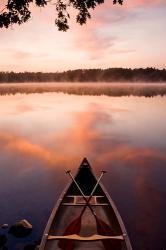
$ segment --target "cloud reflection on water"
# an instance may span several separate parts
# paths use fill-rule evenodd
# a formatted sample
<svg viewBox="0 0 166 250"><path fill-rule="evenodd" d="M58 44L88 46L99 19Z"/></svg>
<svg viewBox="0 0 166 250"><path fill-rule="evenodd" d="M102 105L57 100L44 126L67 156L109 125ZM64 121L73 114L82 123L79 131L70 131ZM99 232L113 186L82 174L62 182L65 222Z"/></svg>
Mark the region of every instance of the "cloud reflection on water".
<svg viewBox="0 0 166 250"><path fill-rule="evenodd" d="M155 104L153 99L142 99L138 105L138 98L130 98L126 99L101 97L81 97L52 94L53 95L34 96L24 96L23 101L12 98L11 107L6 109L8 116L3 118L0 129L0 146L1 168L2 174L6 171L10 171L14 165L15 167L10 176L10 180L7 188L7 193L19 192L20 186L24 195L28 191L25 189L31 190L29 199L33 204L40 203L43 198L49 200L48 193L53 192L49 197L55 198L54 193L58 194L59 190L63 187L67 178L63 174L65 170L70 168L75 170L83 157L87 156L97 173L101 168L105 168L109 172L106 176L104 182L113 197L124 220L128 230L134 243L134 249L152 249L156 250L155 237L159 239L161 243L160 246L164 246L165 242L163 231L164 223L162 216L158 216L158 213L164 215L166 207L164 198L166 193L165 180L166 170L164 166L166 165L166 144L164 147L164 118L162 118L163 124L161 124L160 117L155 115L158 111L158 106L161 116L163 113L163 99L158 98ZM156 131L163 139L163 143L160 148L156 137L152 137L156 127L161 129ZM154 140L145 143L136 139L148 133ZM143 130L144 126L147 129L147 124L143 123L148 113L151 118L150 121L154 125L148 127L148 130ZM15 113L15 118L10 110L15 110L22 104L19 116ZM8 120L11 117L16 120L15 126L9 126ZM14 193L13 198L20 204L20 199L19 195ZM27 211L28 202L26 198L26 203L21 201L22 206L26 204ZM129 130L134 127L132 132L138 133L136 137ZM149 111L149 107L153 107L152 116ZM31 124L31 128L24 126L27 123ZM41 211L38 216L44 216L44 212ZM50 109L45 109L46 104L52 108ZM30 205L30 212L35 213ZM5 176L4 180L8 180L7 173ZM5 185L2 179L0 185ZM38 196L42 189L42 196ZM40 200L37 203L35 196ZM5 161L3 162L4 155L6 155ZM38 204L35 211L39 210ZM38 188L36 188L36 180L38 184ZM37 194L34 194L34 186ZM26 107L31 107L31 111ZM15 104L13 100L17 100ZM9 200L11 196L7 196Z"/></svg>
<svg viewBox="0 0 166 250"><path fill-rule="evenodd" d="M17 135L10 132L0 132L0 148L8 150L9 155L12 150L14 153L21 154L24 156L28 156L44 162L46 166L61 166L66 167L75 160L79 160L82 156L88 156L94 160L98 166L116 161L120 161L126 164L126 162L130 162L139 164L139 167L144 166L144 159L151 159L166 160L166 153L161 151L144 147L138 147L129 144L125 139L117 137L111 134L111 125L114 121L111 115L103 110L102 106L94 103L88 106L87 110L73 113L72 116L74 117L72 126L61 132L49 134L47 141L51 146L51 147L37 143L35 143L28 138L17 134ZM109 134L106 134L102 129L106 124L109 124L110 128Z"/></svg>

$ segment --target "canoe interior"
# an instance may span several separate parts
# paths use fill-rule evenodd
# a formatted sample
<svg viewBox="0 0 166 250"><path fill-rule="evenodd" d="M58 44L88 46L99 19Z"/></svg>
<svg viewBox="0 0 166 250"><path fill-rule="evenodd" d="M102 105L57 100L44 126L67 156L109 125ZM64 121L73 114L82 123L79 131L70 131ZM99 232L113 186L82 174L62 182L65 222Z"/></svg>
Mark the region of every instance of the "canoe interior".
<svg viewBox="0 0 166 250"><path fill-rule="evenodd" d="M45 231L45 234L52 235L63 235L66 228L71 222L79 216L84 206L85 202L77 188L74 183L71 183L69 187L63 195L58 205L57 209L54 209ZM96 213L98 217L109 225L113 231L115 235L121 235L127 232L122 227L112 206L111 200L106 195L101 185L99 185L94 194L92 198L90 203ZM84 159L77 174L75 178L77 182L86 196L89 197L97 181L91 170L90 166L86 159ZM89 208L87 208L82 218L81 229L79 235L84 236L90 236L98 233L96 227L96 221ZM100 250L105 249L103 245L102 241L88 242L81 242L76 241L74 248L76 250L85 250L89 249L93 250ZM59 250L58 244L58 240L48 240L43 238L41 245L40 250ZM131 249L127 244L126 240L118 242L118 250L122 250Z"/></svg>

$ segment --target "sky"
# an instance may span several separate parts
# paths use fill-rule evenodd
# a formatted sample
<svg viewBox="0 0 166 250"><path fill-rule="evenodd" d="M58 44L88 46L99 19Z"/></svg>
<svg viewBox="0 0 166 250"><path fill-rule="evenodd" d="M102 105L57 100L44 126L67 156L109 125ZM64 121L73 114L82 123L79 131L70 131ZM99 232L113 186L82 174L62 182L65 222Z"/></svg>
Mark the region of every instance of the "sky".
<svg viewBox="0 0 166 250"><path fill-rule="evenodd" d="M166 0L125 0L123 6L117 5L112 5L112 0L105 0L105 3L99 6L91 12L92 18L88 21L86 25L81 26L75 22L75 13L72 11L72 17L70 21L70 30L66 32L60 32L54 24L54 21L56 16L55 5L50 4L45 8L36 8L32 7L32 17L30 21L20 26L14 25L8 29L0 29L0 71L13 71L17 72L26 71L34 71L53 72L85 68L98 68L121 67L126 68L155 67L161 69L166 67L166 34L165 30L166 24ZM0 5L2 10L5 1L2 1Z"/></svg>

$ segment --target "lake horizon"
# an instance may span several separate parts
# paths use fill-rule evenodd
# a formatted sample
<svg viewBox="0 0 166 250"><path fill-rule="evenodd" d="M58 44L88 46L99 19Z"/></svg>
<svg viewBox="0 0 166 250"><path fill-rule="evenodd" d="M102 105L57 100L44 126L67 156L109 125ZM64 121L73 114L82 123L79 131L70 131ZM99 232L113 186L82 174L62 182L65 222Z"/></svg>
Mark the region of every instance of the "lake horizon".
<svg viewBox="0 0 166 250"><path fill-rule="evenodd" d="M133 83L129 82L76 82L29 82L20 82L18 83L0 83L0 95L4 95L22 93L22 94L39 93L56 92L60 93L61 92L67 94L101 96L99 95L114 96L141 96L152 97L157 95L164 96L166 95L166 82L161 82L163 83L157 82L158 83L153 82L149 83L137 82Z"/></svg>
<svg viewBox="0 0 166 250"><path fill-rule="evenodd" d="M166 217L166 52L166 38L166 0L54 0L0 0L0 37L1 41L0 52L0 250L146 250L166 250L166 235L165 231ZM76 183L71 183L71 172L83 191L81 196L76 189ZM90 198L90 195L102 172L103 174L101 183Z"/></svg>

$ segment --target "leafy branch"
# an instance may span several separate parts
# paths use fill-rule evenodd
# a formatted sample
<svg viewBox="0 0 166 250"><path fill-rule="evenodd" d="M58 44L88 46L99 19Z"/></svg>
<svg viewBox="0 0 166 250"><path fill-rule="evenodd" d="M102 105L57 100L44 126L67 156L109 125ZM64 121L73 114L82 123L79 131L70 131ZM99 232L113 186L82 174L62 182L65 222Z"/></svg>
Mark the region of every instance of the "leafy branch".
<svg viewBox="0 0 166 250"><path fill-rule="evenodd" d="M69 12L68 11L68 7L72 7L72 8L77 10L78 12L77 16L76 17L76 22L80 24L81 25L85 24L90 17L91 19L90 10L91 9L95 9L96 6L104 3L104 0L69 0L69 3L64 0L56 0L55 4L56 8L57 16L55 20L55 24L58 28L58 30L63 31L67 31L69 28L68 21L70 18ZM27 22L31 17L31 15L30 4L34 3L37 7L45 7L49 2L53 2L51 0L45 1L47 0L8 0L6 5L4 9L0 11L0 28L7 28L13 24L17 24L21 25L23 23ZM122 5L123 4L123 0L112 0L114 4L118 4Z"/></svg>

